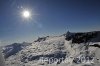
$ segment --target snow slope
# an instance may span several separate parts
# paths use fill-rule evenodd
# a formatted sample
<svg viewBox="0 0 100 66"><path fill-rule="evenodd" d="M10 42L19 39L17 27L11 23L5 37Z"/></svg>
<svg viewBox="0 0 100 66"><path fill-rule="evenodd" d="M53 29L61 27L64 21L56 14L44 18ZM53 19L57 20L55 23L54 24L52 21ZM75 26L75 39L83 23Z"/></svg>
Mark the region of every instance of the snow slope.
<svg viewBox="0 0 100 66"><path fill-rule="evenodd" d="M72 40L66 40L66 35L62 35L60 36L50 36L39 38L31 44L32 43L23 44L25 43L19 44L13 44L9 46L4 47L3 49L3 53L5 57L5 60L6 66L100 66L100 48L95 46L92 45L97 44L100 45L100 43L98 42L89 42L89 44L93 46L91 46L88 47L88 50L86 50L86 46L84 46L88 43L79 43L81 44L76 43L72 43Z"/></svg>

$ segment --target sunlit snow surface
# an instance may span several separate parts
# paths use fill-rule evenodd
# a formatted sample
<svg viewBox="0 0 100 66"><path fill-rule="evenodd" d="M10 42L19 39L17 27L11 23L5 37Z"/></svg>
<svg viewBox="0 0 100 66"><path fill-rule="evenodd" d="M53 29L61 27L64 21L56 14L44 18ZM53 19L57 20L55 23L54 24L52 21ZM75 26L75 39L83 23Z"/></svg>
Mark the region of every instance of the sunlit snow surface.
<svg viewBox="0 0 100 66"><path fill-rule="evenodd" d="M88 50L89 52L89 56L94 57L90 60L92 61L86 61L86 60L81 62L73 61L75 58L84 57L85 55L85 48L84 43L77 44L77 43L72 44L72 43L71 39L70 41L65 40L65 36L63 35L59 36L49 36L44 38L46 39L42 38L44 39L40 41L36 41L31 44L24 46L24 44L20 46L22 47L21 50L20 50L14 54L10 55L9 57L5 59L6 66L100 66L100 48L91 46L91 48L90 46ZM50 59L54 59L52 60L56 59L54 58L59 59L63 58L63 60L58 62L59 61L50 62L52 61L46 59ZM96 43L90 42L90 45L97 44L99 44L100 45L99 41L98 43ZM5 47L3 48L8 48L6 47ZM17 48L13 49L14 50Z"/></svg>

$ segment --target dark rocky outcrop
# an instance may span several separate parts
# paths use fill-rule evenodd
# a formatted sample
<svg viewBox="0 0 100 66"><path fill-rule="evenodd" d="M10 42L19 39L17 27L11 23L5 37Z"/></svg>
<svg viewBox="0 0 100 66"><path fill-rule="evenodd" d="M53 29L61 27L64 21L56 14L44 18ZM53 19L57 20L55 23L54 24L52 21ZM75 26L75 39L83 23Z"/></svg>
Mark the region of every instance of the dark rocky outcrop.
<svg viewBox="0 0 100 66"><path fill-rule="evenodd" d="M72 33L68 32L66 35L66 38L64 39L68 40L72 40L72 43L80 43L93 42L99 42L100 40L100 31L96 31L92 32L86 32L82 33L84 32L76 33Z"/></svg>
<svg viewBox="0 0 100 66"><path fill-rule="evenodd" d="M100 48L100 45L96 44L92 45L88 45L91 46Z"/></svg>

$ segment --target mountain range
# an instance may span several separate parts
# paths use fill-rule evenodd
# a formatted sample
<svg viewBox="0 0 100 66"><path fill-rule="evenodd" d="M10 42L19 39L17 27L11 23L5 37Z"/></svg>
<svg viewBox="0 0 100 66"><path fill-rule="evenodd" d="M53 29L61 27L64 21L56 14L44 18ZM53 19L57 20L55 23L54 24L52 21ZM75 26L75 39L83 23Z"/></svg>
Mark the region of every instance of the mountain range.
<svg viewBox="0 0 100 66"><path fill-rule="evenodd" d="M6 66L100 66L100 31L84 32L69 32L68 30L68 32L59 36L52 36L40 37L36 40L31 43L24 42L22 43L14 43L10 45L5 46L2 48L2 52L5 59L5 62Z"/></svg>

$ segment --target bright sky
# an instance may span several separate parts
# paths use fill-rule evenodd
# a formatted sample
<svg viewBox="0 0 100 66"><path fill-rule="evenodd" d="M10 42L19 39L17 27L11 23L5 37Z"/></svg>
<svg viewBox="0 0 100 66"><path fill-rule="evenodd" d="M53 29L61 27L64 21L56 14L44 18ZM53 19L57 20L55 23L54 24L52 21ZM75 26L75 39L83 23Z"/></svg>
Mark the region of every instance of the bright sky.
<svg viewBox="0 0 100 66"><path fill-rule="evenodd" d="M63 34L64 33L68 30L72 32L82 31L93 31L100 30L100 1L98 0L0 0L0 37L1 45L8 44L16 42L21 42L26 41L31 42L35 39L40 36L55 35ZM22 15L23 11L28 11L24 16ZM28 15L28 18L24 18L27 17ZM30 15L32 16L29 16Z"/></svg>

